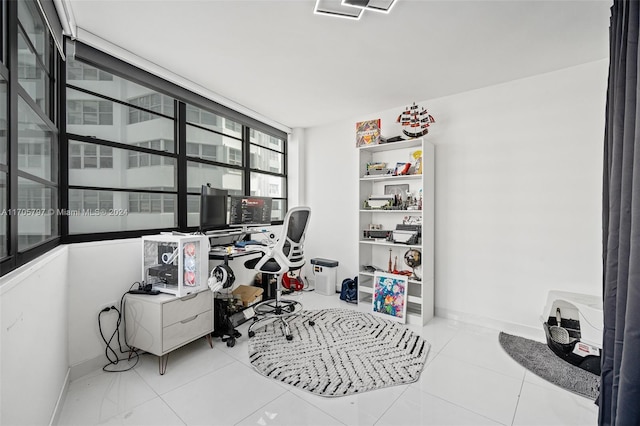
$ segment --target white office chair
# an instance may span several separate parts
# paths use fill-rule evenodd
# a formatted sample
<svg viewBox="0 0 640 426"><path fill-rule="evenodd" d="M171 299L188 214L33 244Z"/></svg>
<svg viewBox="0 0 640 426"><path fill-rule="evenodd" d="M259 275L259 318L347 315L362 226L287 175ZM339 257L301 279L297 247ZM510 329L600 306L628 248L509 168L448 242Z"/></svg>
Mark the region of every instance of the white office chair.
<svg viewBox="0 0 640 426"><path fill-rule="evenodd" d="M249 269L253 269L264 274L271 274L277 276L275 299L266 300L253 306L256 316L248 331L248 337L252 337L256 334L252 329L265 320L273 320L280 321L287 340L293 340L287 318L298 314L302 309L302 304L298 301L282 299L283 286L282 281L284 274L298 270L304 265L305 261L303 246L305 236L309 221L311 211L309 207L294 207L289 210L284 218L281 236L271 247L257 247L264 255L245 262L245 266Z"/></svg>

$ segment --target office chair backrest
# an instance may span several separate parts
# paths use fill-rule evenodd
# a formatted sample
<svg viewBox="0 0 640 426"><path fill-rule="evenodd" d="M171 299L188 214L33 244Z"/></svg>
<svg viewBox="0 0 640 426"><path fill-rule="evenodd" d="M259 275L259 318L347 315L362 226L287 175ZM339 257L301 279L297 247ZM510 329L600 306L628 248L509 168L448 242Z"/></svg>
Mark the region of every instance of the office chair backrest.
<svg viewBox="0 0 640 426"><path fill-rule="evenodd" d="M282 231L280 236L274 245L263 251L263 257L251 259L245 262L245 267L263 272L275 274L281 274L285 272L300 269L305 263L303 244L311 212L309 207L302 206L290 208L284 218Z"/></svg>
<svg viewBox="0 0 640 426"><path fill-rule="evenodd" d="M311 211L309 207L303 206L290 208L284 219L283 225L282 235L273 250L281 250L285 257L289 269L296 269L301 268L305 261L304 256L304 240L309 221Z"/></svg>

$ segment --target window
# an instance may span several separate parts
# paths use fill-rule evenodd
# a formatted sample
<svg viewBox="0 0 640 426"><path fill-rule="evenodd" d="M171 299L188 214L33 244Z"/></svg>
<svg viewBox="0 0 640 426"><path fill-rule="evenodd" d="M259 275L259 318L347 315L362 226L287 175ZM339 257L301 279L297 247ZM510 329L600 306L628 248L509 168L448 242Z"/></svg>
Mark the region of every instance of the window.
<svg viewBox="0 0 640 426"><path fill-rule="evenodd" d="M175 197L171 195L154 193L133 193L129 195L128 207L129 213L135 214L136 213L174 213L175 205Z"/></svg>
<svg viewBox="0 0 640 426"><path fill-rule="evenodd" d="M150 94L130 99L128 103L144 109L130 107L128 116L129 120L128 125L155 119L161 117L144 110L148 110L155 112L171 116L174 116L174 110L173 99L170 98L159 93Z"/></svg>
<svg viewBox="0 0 640 426"><path fill-rule="evenodd" d="M169 165L173 164L173 158L167 158L157 155L143 152L129 151L127 167L131 168L148 167L152 166ZM134 145L159 151L166 151L164 146L169 146L173 142L159 139L135 143Z"/></svg>
<svg viewBox="0 0 640 426"><path fill-rule="evenodd" d="M105 169L106 168L113 168L113 148L106 146L101 146L83 143L74 142L70 142L69 147L69 168L72 169L97 168Z"/></svg>
<svg viewBox="0 0 640 426"><path fill-rule="evenodd" d="M56 48L41 10L36 0L24 0L17 2L3 1L0 8L0 32L2 59L0 66L0 207L3 212L11 212L10 221L6 214L0 218L0 276L9 272L57 245L60 239L59 218L49 212L58 207L59 194L59 164L58 97L57 82L61 58Z"/></svg>
<svg viewBox="0 0 640 426"><path fill-rule="evenodd" d="M281 220L286 212L286 199L287 195L286 188L285 148L286 144L284 139L251 128L249 133L250 145L250 186L251 194L261 196L268 196L274 198L274 205L272 208L272 216Z"/></svg>
<svg viewBox="0 0 640 426"><path fill-rule="evenodd" d="M75 59L67 63L67 74L71 77L66 81L68 160L68 207L100 203L101 195L112 204L113 210L127 212L120 217L98 216L70 216L61 220L68 221L67 242L82 241L113 237L138 235L170 229L193 230L199 223L199 195L201 185L208 183L215 187L228 190L232 194L274 194L275 220L281 220L286 209L286 134L211 101L78 42L67 41L75 44ZM178 181L178 176L186 178L186 182Z"/></svg>
<svg viewBox="0 0 640 426"><path fill-rule="evenodd" d="M75 60L71 58L67 58L67 80L102 81L112 81L113 79L112 75L87 64Z"/></svg>
<svg viewBox="0 0 640 426"><path fill-rule="evenodd" d="M104 126L109 125L113 125L113 107L112 103L107 101L87 100L67 100L67 124L84 125L99 125Z"/></svg>
<svg viewBox="0 0 640 426"><path fill-rule="evenodd" d="M107 211L113 209L114 204L113 199L113 195L111 192L91 190L79 191L69 191L69 210L74 212L70 214L85 214L85 211L105 210Z"/></svg>

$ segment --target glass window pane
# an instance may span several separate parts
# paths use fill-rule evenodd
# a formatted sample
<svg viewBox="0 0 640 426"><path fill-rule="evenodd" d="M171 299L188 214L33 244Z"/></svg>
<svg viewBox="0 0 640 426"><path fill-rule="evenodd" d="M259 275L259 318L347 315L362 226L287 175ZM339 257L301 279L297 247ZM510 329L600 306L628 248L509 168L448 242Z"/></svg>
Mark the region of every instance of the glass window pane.
<svg viewBox="0 0 640 426"><path fill-rule="evenodd" d="M200 196L188 195L187 198L187 226L191 227L200 225L199 219L200 215L199 216L200 202Z"/></svg>
<svg viewBox="0 0 640 426"><path fill-rule="evenodd" d="M7 224L7 215L0 215L0 258L6 257L7 253L7 245L8 241ZM6 173L0 173L0 207L1 211L6 211L7 205L7 190L6 186L7 178Z"/></svg>
<svg viewBox="0 0 640 426"><path fill-rule="evenodd" d="M243 174L241 170L203 164L187 161L187 186L193 188L199 188L204 184L209 183L212 187L222 189L228 190L230 194L243 195Z"/></svg>
<svg viewBox="0 0 640 426"><path fill-rule="evenodd" d="M102 232L111 232L160 228L173 228L177 226L177 217L174 211L164 211L150 212L150 195L154 195L154 208L156 208L158 195L161 195L162 199L170 199L174 206L177 202L177 196L173 194L154 194L130 192L108 191L95 191L100 207L99 211L68 210L70 234L78 234ZM74 197L84 199L86 204L85 196L93 191L77 189L69 189L70 200ZM109 209L101 207L111 205Z"/></svg>
<svg viewBox="0 0 640 426"><path fill-rule="evenodd" d="M7 124L7 86L6 81L0 75L0 164L7 164L7 133L8 129Z"/></svg>
<svg viewBox="0 0 640 426"><path fill-rule="evenodd" d="M81 108L82 112L81 117L82 122L78 123L78 116L70 113L67 116L67 132L132 145L136 145L143 141L161 139L165 141L164 150L171 153L175 152L174 142L174 120L154 115L154 119L134 124L127 124L130 119L129 111L130 107L104 100L100 100L96 97L79 91L67 88L67 103L69 110Z"/></svg>
<svg viewBox="0 0 640 426"><path fill-rule="evenodd" d="M274 137L262 132L258 131L254 129L251 129L250 134L250 143L275 150L279 152L284 152L284 140L279 138Z"/></svg>
<svg viewBox="0 0 640 426"><path fill-rule="evenodd" d="M284 177L275 176L252 172L250 175L251 180L250 185L251 195L260 196L284 198L286 197L286 182Z"/></svg>
<svg viewBox="0 0 640 426"><path fill-rule="evenodd" d="M18 59L19 63L18 80L20 84L29 95L45 114L50 115L49 89L50 89L49 79L47 75L36 58L36 55L33 53L20 33L18 36Z"/></svg>
<svg viewBox="0 0 640 426"><path fill-rule="evenodd" d="M52 162L50 153L52 152L51 146L54 142L52 137L52 133L47 126L22 98L19 98L18 107L18 140L19 152L25 152L25 157L22 158L20 169L31 174L53 182L57 181L57 168Z"/></svg>
<svg viewBox="0 0 640 426"><path fill-rule="evenodd" d="M241 125L230 120L208 111L192 105L188 104L186 105L187 111L187 122L189 123L196 124L203 127L237 137L241 137L241 130ZM233 124L229 130L222 124L226 121ZM236 125L240 130L240 131L236 131Z"/></svg>
<svg viewBox="0 0 640 426"><path fill-rule="evenodd" d="M279 199L273 199L272 202L272 221L279 221L283 220L285 215L287 211L285 200Z"/></svg>
<svg viewBox="0 0 640 426"><path fill-rule="evenodd" d="M45 64L49 55L49 38L50 36L43 19L39 12L39 8L34 0L25 0L23 1L18 1L18 18L36 52L42 59Z"/></svg>
<svg viewBox="0 0 640 426"><path fill-rule="evenodd" d="M69 184L77 186L104 187L128 189L162 189L171 191L176 189L176 158L138 152L75 141L70 141L70 146L78 145L82 147L83 157L83 168L75 168L69 171ZM70 149L69 158L70 163L76 158ZM154 161L155 166L150 166L149 162L150 158Z"/></svg>
<svg viewBox="0 0 640 426"><path fill-rule="evenodd" d="M276 152L271 151L255 145L251 145L250 148L251 155L250 156L250 168L281 174L284 173L284 155Z"/></svg>
<svg viewBox="0 0 640 426"><path fill-rule="evenodd" d="M67 70L70 66L74 69L78 68L78 63L82 64L84 71L83 77L69 82L75 86L136 106L156 111L166 116L175 117L174 104L174 100L170 97L138 84L102 70L96 75L95 73L96 69L75 59L69 59L67 62ZM146 120L159 119L161 117L153 114L148 114ZM129 118L129 108L125 106L124 110L126 114L120 117ZM90 69L94 72L89 73Z"/></svg>
<svg viewBox="0 0 640 426"><path fill-rule="evenodd" d="M213 132L192 126L187 125L186 131L187 143L187 155L197 157L205 158L228 164L242 165L242 141ZM202 146L202 149L195 149L195 146Z"/></svg>
<svg viewBox="0 0 640 426"><path fill-rule="evenodd" d="M17 215L19 240L18 245L18 249L22 251L32 246L49 239L54 236L58 235L58 215L52 213L58 207L56 202L58 195L57 190L53 188L49 188L39 183L24 178L18 177L18 209L26 209L23 214Z"/></svg>

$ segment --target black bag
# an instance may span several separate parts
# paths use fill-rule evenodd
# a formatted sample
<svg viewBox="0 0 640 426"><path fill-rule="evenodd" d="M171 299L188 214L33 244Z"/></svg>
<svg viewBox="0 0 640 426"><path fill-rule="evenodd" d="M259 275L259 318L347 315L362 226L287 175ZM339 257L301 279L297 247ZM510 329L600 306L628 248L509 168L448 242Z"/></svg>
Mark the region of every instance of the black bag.
<svg viewBox="0 0 640 426"><path fill-rule="evenodd" d="M350 303L358 304L357 295L357 283L358 279L357 275L354 279L348 278L344 279L342 283L340 295L340 299Z"/></svg>

